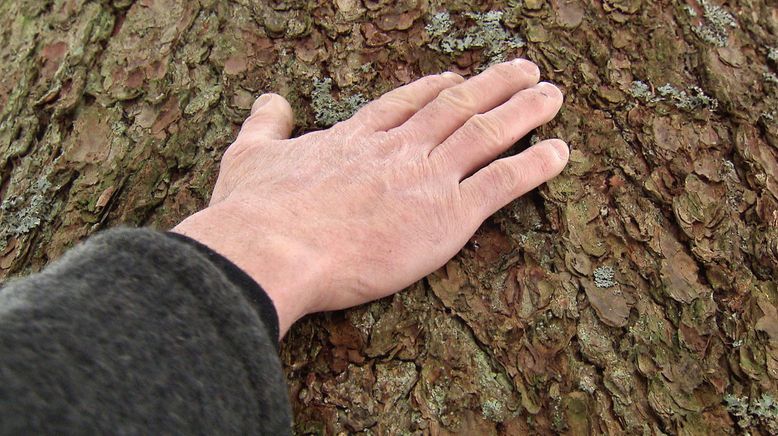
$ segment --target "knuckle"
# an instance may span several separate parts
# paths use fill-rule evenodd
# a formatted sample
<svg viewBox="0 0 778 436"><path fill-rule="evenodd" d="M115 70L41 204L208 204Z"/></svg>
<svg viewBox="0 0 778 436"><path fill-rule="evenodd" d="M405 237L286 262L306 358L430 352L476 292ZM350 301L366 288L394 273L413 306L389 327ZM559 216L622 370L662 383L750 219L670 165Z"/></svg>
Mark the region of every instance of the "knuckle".
<svg viewBox="0 0 778 436"><path fill-rule="evenodd" d="M338 121L327 129L327 132L335 137L344 138L351 137L361 131L365 126L360 123L351 123L352 119L350 117L349 119Z"/></svg>
<svg viewBox="0 0 778 436"><path fill-rule="evenodd" d="M397 128L387 133L381 140L385 151L389 154L406 154L409 159L413 156L418 155L419 148L418 145L424 143L424 132L418 129L412 128Z"/></svg>
<svg viewBox="0 0 778 436"><path fill-rule="evenodd" d="M438 99L441 104L448 107L459 108L465 111L472 111L477 105L477 98L471 91L461 86L456 86L447 88L440 92L438 96Z"/></svg>
<svg viewBox="0 0 778 436"><path fill-rule="evenodd" d="M514 81L518 76L516 73L516 69L510 64L505 63L501 63L493 66L493 74L498 77L507 82Z"/></svg>
<svg viewBox="0 0 778 436"><path fill-rule="evenodd" d="M254 122L256 115L257 114L251 114L242 122L240 130L244 130L248 128Z"/></svg>
<svg viewBox="0 0 778 436"><path fill-rule="evenodd" d="M226 170L233 166L234 159L228 149L222 156L219 163L219 172L222 173Z"/></svg>
<svg viewBox="0 0 778 436"><path fill-rule="evenodd" d="M439 91L450 87L462 81L461 76L454 73L446 72L448 73L426 76L418 80L418 86ZM458 76L461 80L456 79Z"/></svg>
<svg viewBox="0 0 778 436"><path fill-rule="evenodd" d="M383 113L387 110L385 109L381 108L387 104L385 101L385 95L375 100L360 108L354 113L353 118L362 119L366 122L370 122L383 117Z"/></svg>
<svg viewBox="0 0 778 436"><path fill-rule="evenodd" d="M220 167L223 167L232 165L239 161L239 158L247 152L256 147L256 144L250 142L240 137L238 137L225 151L222 156Z"/></svg>
<svg viewBox="0 0 778 436"><path fill-rule="evenodd" d="M527 150L530 154L530 158L532 165L538 168L539 172L544 175L555 173L558 166L558 157L555 152L548 147L533 147Z"/></svg>
<svg viewBox="0 0 778 436"><path fill-rule="evenodd" d="M404 134L404 132L397 129L393 129L388 131L382 131L372 132L363 138L363 143L370 152L370 156L378 160L383 159L395 153L402 145L402 139L400 139Z"/></svg>
<svg viewBox="0 0 778 436"><path fill-rule="evenodd" d="M512 193L518 190L522 183L522 173L509 164L503 161L495 162L491 172L492 180L491 179L492 185L503 191L511 192Z"/></svg>
<svg viewBox="0 0 778 436"><path fill-rule="evenodd" d="M540 69L537 63L525 58L511 62L511 66L518 67L522 74L536 79L540 77Z"/></svg>
<svg viewBox="0 0 778 436"><path fill-rule="evenodd" d="M221 161L222 165L231 161L235 159L240 152L244 147L240 139L238 139L230 145L223 153Z"/></svg>
<svg viewBox="0 0 778 436"><path fill-rule="evenodd" d="M377 132L371 135L368 139L368 141L373 149L383 155L391 153L404 144L408 135L409 135L408 129L394 129L387 132Z"/></svg>
<svg viewBox="0 0 778 436"><path fill-rule="evenodd" d="M435 75L427 76L421 79L421 84L426 87L439 88L443 88L450 85L451 81L444 76L439 74Z"/></svg>
<svg viewBox="0 0 778 436"><path fill-rule="evenodd" d="M412 98L403 94L397 93L388 93L377 100L373 106L373 112L376 112L376 115L381 116L384 112L388 110L396 112L398 111L407 112L415 111L417 108Z"/></svg>
<svg viewBox="0 0 778 436"><path fill-rule="evenodd" d="M485 114L477 114L470 118L466 123L466 128L472 132L473 139L490 144L501 143L506 136L505 133L505 128L501 122L492 116Z"/></svg>

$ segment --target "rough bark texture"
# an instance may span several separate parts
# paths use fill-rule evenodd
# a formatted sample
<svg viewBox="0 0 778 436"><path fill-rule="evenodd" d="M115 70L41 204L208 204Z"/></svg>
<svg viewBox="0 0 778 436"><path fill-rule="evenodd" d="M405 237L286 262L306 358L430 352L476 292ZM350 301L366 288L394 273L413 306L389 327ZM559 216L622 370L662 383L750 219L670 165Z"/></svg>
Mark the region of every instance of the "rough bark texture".
<svg viewBox="0 0 778 436"><path fill-rule="evenodd" d="M538 137L559 136L573 145L570 165L559 178L496 214L449 265L399 295L354 310L307 318L289 333L282 349L299 433L430 434L506 434L566 432L572 434L766 434L778 431L778 165L778 8L773 0L650 1L646 0L403 1L367 0L307 1L203 0L1 0L0 5L0 268L4 277L34 271L95 230L121 224L168 227L206 204L222 151L230 143L256 95L271 90L285 95L295 107L300 133L340 120L365 100L425 74L453 70L469 75L502 58L524 55L541 65L544 77L563 86L567 103L555 122L537 132Z"/></svg>

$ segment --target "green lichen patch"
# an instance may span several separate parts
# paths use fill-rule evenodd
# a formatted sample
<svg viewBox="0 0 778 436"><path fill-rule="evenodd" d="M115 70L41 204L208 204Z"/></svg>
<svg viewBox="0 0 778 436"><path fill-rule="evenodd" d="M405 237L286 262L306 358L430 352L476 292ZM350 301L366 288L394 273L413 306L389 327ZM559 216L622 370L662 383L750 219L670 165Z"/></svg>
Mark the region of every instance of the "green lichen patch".
<svg viewBox="0 0 778 436"><path fill-rule="evenodd" d="M472 404L480 409L482 417L493 423L500 423L516 414L518 407L518 400L509 377L503 372L499 365L495 365L487 352L480 348L471 333L460 321L438 313L430 320L429 333L439 339L440 343L431 345L415 393L417 400L424 403L430 414L438 415L452 429L460 427L461 409L464 404ZM451 368L446 377L437 377L435 368L441 367L441 361ZM463 382L456 386L451 383L455 380Z"/></svg>
<svg viewBox="0 0 778 436"><path fill-rule="evenodd" d="M774 47L770 47L768 50L767 58L772 61L774 62L778 62L778 48Z"/></svg>
<svg viewBox="0 0 778 436"><path fill-rule="evenodd" d="M451 29L454 25L449 13L445 11L431 15L428 23L425 27L429 37L433 39L442 38L451 31Z"/></svg>
<svg viewBox="0 0 778 436"><path fill-rule="evenodd" d="M691 111L702 108L708 108L714 111L718 106L718 101L706 95L702 89L696 86L689 87L689 92L680 90L669 84L666 84L656 90L665 99L678 108L684 110Z"/></svg>
<svg viewBox="0 0 778 436"><path fill-rule="evenodd" d="M763 393L760 398L749 401L749 397L745 396L739 397L732 394L727 394L722 398L729 413L737 419L738 426L745 430L754 427L763 426L768 429L773 434L778 433L778 402L769 394Z"/></svg>
<svg viewBox="0 0 778 436"><path fill-rule="evenodd" d="M720 6L714 4L707 0L701 0L700 4L703 10L703 19L699 25L691 27L692 29L699 38L708 43L720 47L724 47L728 44L729 30L737 27L737 23L735 19L727 10ZM686 9L692 17L696 17L697 13L691 8Z"/></svg>
<svg viewBox="0 0 778 436"><path fill-rule="evenodd" d="M314 111L316 124L322 127L328 127L349 118L360 108L369 102L363 95L359 93L343 96L339 99L335 99L332 94L332 79L328 77L321 79L315 78L313 89L311 93L312 106Z"/></svg>
<svg viewBox="0 0 778 436"><path fill-rule="evenodd" d="M474 49L483 49L487 59L486 66L506 60L506 55L510 50L522 47L526 44L522 37L511 32L504 27L502 21L503 11L490 11L485 13L471 12L464 13L461 17L472 24L465 28L459 30L448 12L442 11L431 16L425 29L431 41L428 46L435 50L447 54L457 54Z"/></svg>
<svg viewBox="0 0 778 436"><path fill-rule="evenodd" d="M48 216L47 214L51 206L51 196L52 186L46 177L42 177L31 184L31 188L22 195L11 198L6 198L0 205L0 215L3 224L0 230L0 249L4 249L10 237L17 237L28 233L37 228Z"/></svg>
<svg viewBox="0 0 778 436"><path fill-rule="evenodd" d="M193 98L189 102L184 110L185 115L190 115L207 110L214 106L220 100L222 91L222 86L218 85L215 85L208 87L200 92Z"/></svg>
<svg viewBox="0 0 778 436"><path fill-rule="evenodd" d="M658 100L650 86L644 82L640 81L633 81L630 87L629 92L634 98L648 102L653 102Z"/></svg>
<svg viewBox="0 0 778 436"><path fill-rule="evenodd" d="M629 93L635 98L647 103L667 102L679 109L689 112L701 109L717 110L719 104L717 100L709 96L698 86L691 86L686 90L682 90L668 83L658 88L655 93L648 84L638 80L639 81L633 81L629 89Z"/></svg>
<svg viewBox="0 0 778 436"><path fill-rule="evenodd" d="M594 280L595 285L600 288L608 288L616 286L617 284L614 279L615 274L614 267L607 265L596 268L593 272Z"/></svg>

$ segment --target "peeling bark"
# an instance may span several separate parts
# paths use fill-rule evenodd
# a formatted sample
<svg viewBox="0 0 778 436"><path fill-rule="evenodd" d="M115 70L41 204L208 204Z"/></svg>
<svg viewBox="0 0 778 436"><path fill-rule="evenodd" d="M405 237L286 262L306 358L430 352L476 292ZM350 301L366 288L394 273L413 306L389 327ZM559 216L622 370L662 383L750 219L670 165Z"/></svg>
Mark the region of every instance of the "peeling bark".
<svg viewBox="0 0 778 436"><path fill-rule="evenodd" d="M126 224L167 228L206 205L220 159L259 92L272 91L285 95L295 108L299 133L318 128L315 120L330 120L329 105L346 114L350 105L427 74L450 70L472 75L500 56L525 56L539 64L545 78L561 85L567 100L558 118L535 134L563 138L573 146L570 165L561 176L494 215L448 265L400 294L353 310L308 317L290 332L282 348L299 433L426 434L602 434L774 434L778 429L778 174L778 11L773 1L661 1L649 0L399 1L113 0L6 0L0 2L0 274L5 277L37 270L78 241L102 228ZM312 107L318 84L330 78L333 95Z"/></svg>

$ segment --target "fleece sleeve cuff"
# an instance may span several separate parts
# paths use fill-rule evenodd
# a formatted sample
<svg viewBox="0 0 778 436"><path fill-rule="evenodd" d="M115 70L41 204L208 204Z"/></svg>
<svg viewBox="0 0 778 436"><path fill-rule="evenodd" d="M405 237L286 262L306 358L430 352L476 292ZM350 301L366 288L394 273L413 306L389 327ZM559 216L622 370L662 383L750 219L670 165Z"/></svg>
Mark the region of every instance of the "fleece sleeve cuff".
<svg viewBox="0 0 778 436"><path fill-rule="evenodd" d="M178 241L186 243L195 248L223 272L228 279L236 286L240 289L246 299L251 302L260 318L270 334L272 338L279 338L279 322L276 309L271 299L259 284L240 268L225 257L203 244L189 237L173 232L166 232L165 235ZM275 344L277 349L278 345L276 340Z"/></svg>

